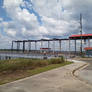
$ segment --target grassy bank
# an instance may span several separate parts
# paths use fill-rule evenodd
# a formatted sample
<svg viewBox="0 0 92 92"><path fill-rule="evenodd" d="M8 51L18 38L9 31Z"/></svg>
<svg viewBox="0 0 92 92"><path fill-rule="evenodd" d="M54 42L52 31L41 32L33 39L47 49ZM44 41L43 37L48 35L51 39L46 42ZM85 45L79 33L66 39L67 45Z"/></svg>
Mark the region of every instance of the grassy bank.
<svg viewBox="0 0 92 92"><path fill-rule="evenodd" d="M31 76L36 74L50 70L56 68L69 64L71 64L71 62L64 62L66 61L62 58L64 57L60 58L46 60L36 59L16 59L10 60L0 61L0 84L2 84L10 82L23 78Z"/></svg>

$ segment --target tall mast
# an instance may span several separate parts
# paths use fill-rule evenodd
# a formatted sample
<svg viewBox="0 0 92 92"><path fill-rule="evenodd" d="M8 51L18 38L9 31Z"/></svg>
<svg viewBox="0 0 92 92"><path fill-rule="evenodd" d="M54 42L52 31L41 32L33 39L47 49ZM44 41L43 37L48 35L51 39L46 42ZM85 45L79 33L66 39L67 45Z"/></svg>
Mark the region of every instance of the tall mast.
<svg viewBox="0 0 92 92"><path fill-rule="evenodd" d="M82 32L83 34L82 29L82 14L80 14L80 29L81 41L81 45L80 50L82 55L82 46L83 48L82 43Z"/></svg>

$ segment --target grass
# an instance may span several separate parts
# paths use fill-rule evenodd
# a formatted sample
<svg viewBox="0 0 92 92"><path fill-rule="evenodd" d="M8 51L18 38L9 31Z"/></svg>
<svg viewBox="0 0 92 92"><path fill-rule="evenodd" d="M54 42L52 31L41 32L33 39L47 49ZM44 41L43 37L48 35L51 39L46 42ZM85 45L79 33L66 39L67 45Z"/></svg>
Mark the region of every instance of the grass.
<svg viewBox="0 0 92 92"><path fill-rule="evenodd" d="M45 67L32 70L27 71L29 72L31 76L36 74L44 72L50 70L63 66L70 64L72 64L72 62L65 62L61 64L55 64L49 65Z"/></svg>
<svg viewBox="0 0 92 92"><path fill-rule="evenodd" d="M45 60L37 59L18 59L8 60L0 61L0 85L3 84L11 82L17 80L27 77L37 74L47 71L53 69L66 65L73 63L71 62L65 62L64 58L62 56L61 58L57 58Z"/></svg>
<svg viewBox="0 0 92 92"><path fill-rule="evenodd" d="M46 60L38 59L22 59L24 58L20 59L21 58L17 59L9 60L0 61L0 72L8 72L6 73L13 72L19 70L23 70L34 69L40 67L42 67L53 64L59 64L65 62L63 58L55 58Z"/></svg>

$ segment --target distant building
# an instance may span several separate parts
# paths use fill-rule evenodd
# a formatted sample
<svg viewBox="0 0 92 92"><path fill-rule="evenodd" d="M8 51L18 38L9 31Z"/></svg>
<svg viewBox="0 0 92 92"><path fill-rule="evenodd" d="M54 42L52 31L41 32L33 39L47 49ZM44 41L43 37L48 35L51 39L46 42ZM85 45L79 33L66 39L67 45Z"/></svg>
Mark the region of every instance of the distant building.
<svg viewBox="0 0 92 92"><path fill-rule="evenodd" d="M88 47L84 48L85 52L87 56L92 56L92 47Z"/></svg>
<svg viewBox="0 0 92 92"><path fill-rule="evenodd" d="M46 52L51 51L51 48L40 48L41 51Z"/></svg>

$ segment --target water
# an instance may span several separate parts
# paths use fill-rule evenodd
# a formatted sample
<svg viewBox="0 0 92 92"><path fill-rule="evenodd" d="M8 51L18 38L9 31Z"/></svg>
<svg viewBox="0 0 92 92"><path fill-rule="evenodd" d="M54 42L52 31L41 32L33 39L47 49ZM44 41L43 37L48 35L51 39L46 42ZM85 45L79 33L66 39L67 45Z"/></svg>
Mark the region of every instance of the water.
<svg viewBox="0 0 92 92"><path fill-rule="evenodd" d="M24 52L24 53L20 51L21 52L12 51L14 52L7 51L4 51L0 52L0 60L4 60L18 58L34 58L43 59L45 57L46 58L47 56L48 59L52 58L60 56L59 55L56 51L54 55L53 52L51 52L46 55L44 55L39 52L31 51L30 53L28 52ZM62 56L66 57L64 58L69 58L68 55L69 57L69 52L62 52Z"/></svg>
<svg viewBox="0 0 92 92"><path fill-rule="evenodd" d="M55 56L51 55L45 55L33 54L17 54L13 53L15 54L11 53L0 53L0 60L4 60L17 58L33 58L44 59L42 58L47 57L49 60L49 58L53 58Z"/></svg>

